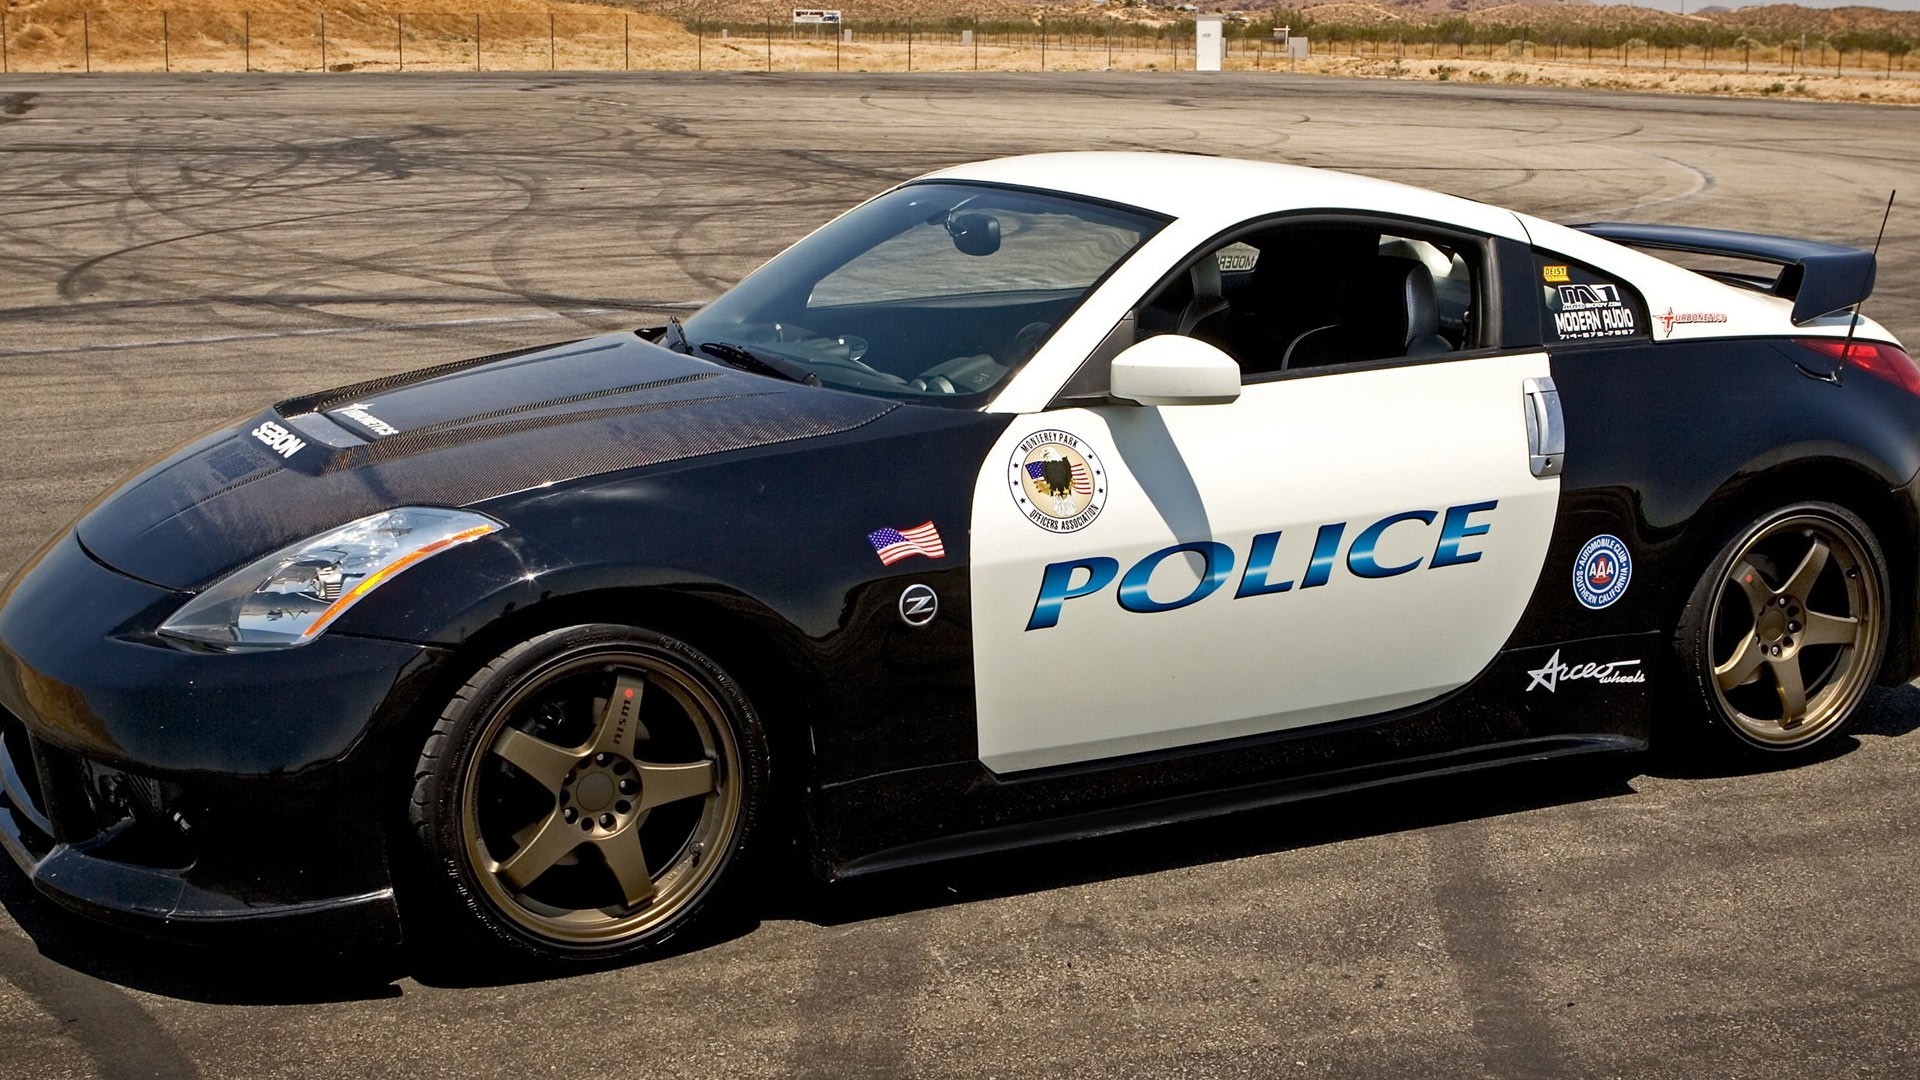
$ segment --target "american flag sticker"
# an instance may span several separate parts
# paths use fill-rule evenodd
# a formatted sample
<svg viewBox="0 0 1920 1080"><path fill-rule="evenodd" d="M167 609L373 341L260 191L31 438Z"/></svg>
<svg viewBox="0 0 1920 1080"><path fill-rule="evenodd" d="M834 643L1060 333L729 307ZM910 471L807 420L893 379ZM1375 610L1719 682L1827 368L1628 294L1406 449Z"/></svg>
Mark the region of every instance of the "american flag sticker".
<svg viewBox="0 0 1920 1080"><path fill-rule="evenodd" d="M946 554L943 543L933 522L929 521L919 526L903 529L884 527L868 534L868 538L883 565L890 565L915 555L936 559L944 558Z"/></svg>

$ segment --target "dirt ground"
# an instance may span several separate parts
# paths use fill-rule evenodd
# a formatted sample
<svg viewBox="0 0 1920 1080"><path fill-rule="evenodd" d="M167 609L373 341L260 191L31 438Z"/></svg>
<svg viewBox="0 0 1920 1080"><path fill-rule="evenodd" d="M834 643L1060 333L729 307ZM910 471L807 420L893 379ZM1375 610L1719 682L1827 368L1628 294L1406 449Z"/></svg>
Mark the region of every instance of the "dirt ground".
<svg viewBox="0 0 1920 1080"><path fill-rule="evenodd" d="M548 4L532 0L490 0L485 9L419 14L387 0L367 0L342 10L318 11L303 0L233 0L190 10L166 10L160 0L102 4L99 0L8 0L5 10L3 66L10 72L183 72L729 70L796 72L1191 70L1191 41L1089 35L1007 38L989 32L973 43L956 31L873 34L854 26L851 40L837 39L832 29L769 24L769 32L727 33L662 14L603 4ZM1495 58L1420 57L1434 48L1414 45L1396 58L1392 43L1376 44L1386 55L1323 51L1304 60L1288 60L1259 43L1234 42L1227 70L1281 70L1357 77L1618 89L1695 94L1920 104L1920 71L1858 72L1769 65L1747 72L1744 61L1717 63L1637 55L1629 62L1550 58L1529 45Z"/></svg>
<svg viewBox="0 0 1920 1080"><path fill-rule="evenodd" d="M1911 72L1895 72L1892 77L1774 70L1743 72L1734 64L1723 70L1668 68L1636 59L1633 65L1533 60L1424 59L1338 55L1314 57L1297 65L1298 71L1362 77L1617 89L1688 94L1801 98L1835 101L1866 101L1900 104L1920 104L1920 80Z"/></svg>

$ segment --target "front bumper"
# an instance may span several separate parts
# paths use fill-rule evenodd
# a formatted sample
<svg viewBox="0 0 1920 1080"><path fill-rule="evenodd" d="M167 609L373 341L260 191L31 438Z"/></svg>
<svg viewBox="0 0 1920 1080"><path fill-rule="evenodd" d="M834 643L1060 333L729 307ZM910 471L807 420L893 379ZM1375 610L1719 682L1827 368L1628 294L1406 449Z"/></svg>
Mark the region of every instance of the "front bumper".
<svg viewBox="0 0 1920 1080"><path fill-rule="evenodd" d="M421 646L331 634L296 650L227 654L176 649L151 632L186 597L124 576L99 564L68 535L15 577L0 598L0 844L43 893L81 914L173 936L228 940L248 930L303 933L372 947L396 941L398 924L387 854L387 819L402 805L394 756L411 737L413 704L436 677L445 653Z"/></svg>

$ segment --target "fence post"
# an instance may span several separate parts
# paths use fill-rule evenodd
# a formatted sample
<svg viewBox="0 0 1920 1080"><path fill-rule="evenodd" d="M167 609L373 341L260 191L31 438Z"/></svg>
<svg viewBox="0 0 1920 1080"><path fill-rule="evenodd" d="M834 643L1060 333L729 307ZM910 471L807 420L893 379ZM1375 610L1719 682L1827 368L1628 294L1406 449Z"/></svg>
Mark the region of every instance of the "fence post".
<svg viewBox="0 0 1920 1080"><path fill-rule="evenodd" d="M329 72L327 52L324 10L319 15L320 69L324 74Z"/></svg>
<svg viewBox="0 0 1920 1080"><path fill-rule="evenodd" d="M771 16L770 14L765 17L766 71L770 72L772 67L771 44Z"/></svg>
<svg viewBox="0 0 1920 1080"><path fill-rule="evenodd" d="M908 16L907 23L906 54L906 68L908 72L912 71L913 25L913 21L912 16Z"/></svg>
<svg viewBox="0 0 1920 1080"><path fill-rule="evenodd" d="M1107 26L1106 41L1106 66L1110 71L1112 68L1112 51L1113 25L1110 19Z"/></svg>
<svg viewBox="0 0 1920 1080"><path fill-rule="evenodd" d="M397 71L404 72L404 58L403 15L396 12L396 37L397 59Z"/></svg>
<svg viewBox="0 0 1920 1080"><path fill-rule="evenodd" d="M1046 23L1044 15L1040 16L1039 29L1040 70L1045 71L1046 53Z"/></svg>
<svg viewBox="0 0 1920 1080"><path fill-rule="evenodd" d="M83 65L85 73L90 73L90 22L89 13L83 9Z"/></svg>
<svg viewBox="0 0 1920 1080"><path fill-rule="evenodd" d="M10 60L7 49L7 34L4 7L0 7L0 73L6 73L10 71Z"/></svg>
<svg viewBox="0 0 1920 1080"><path fill-rule="evenodd" d="M623 14L623 71L630 70L630 14Z"/></svg>
<svg viewBox="0 0 1920 1080"><path fill-rule="evenodd" d="M162 19L163 67L163 72L170 73L170 41L168 12L164 8L161 13Z"/></svg>
<svg viewBox="0 0 1920 1080"><path fill-rule="evenodd" d="M696 71L703 71L703 19L696 18Z"/></svg>
<svg viewBox="0 0 1920 1080"><path fill-rule="evenodd" d="M973 40L973 66L976 71L979 69L979 53L980 39L979 18L977 13L973 20L974 25Z"/></svg>
<svg viewBox="0 0 1920 1080"><path fill-rule="evenodd" d="M550 10L549 15L550 72L557 70L556 21L556 15Z"/></svg>
<svg viewBox="0 0 1920 1080"><path fill-rule="evenodd" d="M476 12L474 16L475 72L482 72L482 46L481 15Z"/></svg>
<svg viewBox="0 0 1920 1080"><path fill-rule="evenodd" d="M250 73L250 11L243 12L243 72Z"/></svg>

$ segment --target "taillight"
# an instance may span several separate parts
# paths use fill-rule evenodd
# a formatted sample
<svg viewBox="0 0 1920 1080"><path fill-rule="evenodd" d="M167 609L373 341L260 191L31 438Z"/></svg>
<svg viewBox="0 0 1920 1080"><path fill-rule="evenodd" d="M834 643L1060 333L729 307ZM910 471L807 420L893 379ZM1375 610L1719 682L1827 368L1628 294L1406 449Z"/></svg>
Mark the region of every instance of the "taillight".
<svg viewBox="0 0 1920 1080"><path fill-rule="evenodd" d="M1850 365L1900 386L1920 397L1920 367L1904 350L1891 344L1840 338L1795 338L1795 343L1834 360Z"/></svg>

